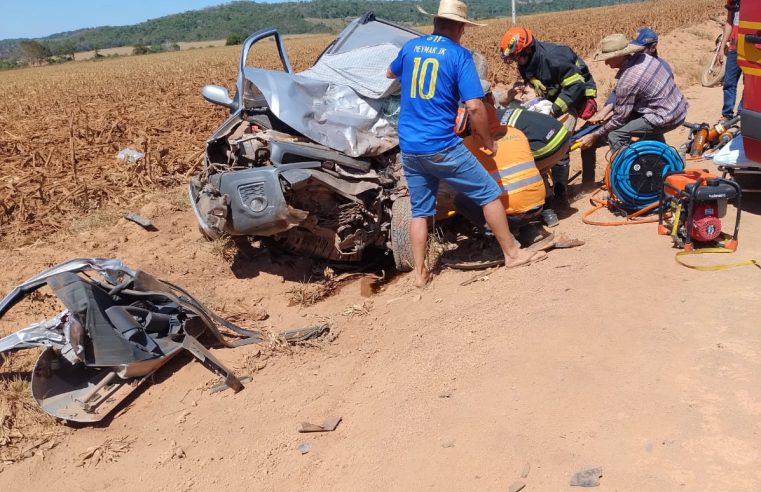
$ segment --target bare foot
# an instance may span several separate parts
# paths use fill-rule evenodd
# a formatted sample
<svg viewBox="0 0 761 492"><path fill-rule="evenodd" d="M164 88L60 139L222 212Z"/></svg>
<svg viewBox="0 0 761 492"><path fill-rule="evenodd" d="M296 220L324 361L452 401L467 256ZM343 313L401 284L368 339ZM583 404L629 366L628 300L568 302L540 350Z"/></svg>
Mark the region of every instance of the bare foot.
<svg viewBox="0 0 761 492"><path fill-rule="evenodd" d="M545 252L541 251L534 252L521 249L515 257L506 257L505 268L514 268L546 259L547 255Z"/></svg>
<svg viewBox="0 0 761 492"><path fill-rule="evenodd" d="M418 288L423 288L427 286L430 282L432 278L431 274L427 271L423 271L422 273L415 272L415 286Z"/></svg>

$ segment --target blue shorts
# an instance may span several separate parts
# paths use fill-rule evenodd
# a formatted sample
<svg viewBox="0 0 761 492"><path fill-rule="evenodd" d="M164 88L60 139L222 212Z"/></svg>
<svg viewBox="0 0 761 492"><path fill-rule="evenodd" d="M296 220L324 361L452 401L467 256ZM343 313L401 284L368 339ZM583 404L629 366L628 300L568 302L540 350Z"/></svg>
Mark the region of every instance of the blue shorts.
<svg viewBox="0 0 761 492"><path fill-rule="evenodd" d="M473 154L461 142L456 145L434 154L412 154L402 153L403 168L409 190L412 210L412 217L430 217L436 215L436 197L438 189L439 180L443 180L458 192L464 195L481 207L499 198L502 194L502 190Z"/></svg>

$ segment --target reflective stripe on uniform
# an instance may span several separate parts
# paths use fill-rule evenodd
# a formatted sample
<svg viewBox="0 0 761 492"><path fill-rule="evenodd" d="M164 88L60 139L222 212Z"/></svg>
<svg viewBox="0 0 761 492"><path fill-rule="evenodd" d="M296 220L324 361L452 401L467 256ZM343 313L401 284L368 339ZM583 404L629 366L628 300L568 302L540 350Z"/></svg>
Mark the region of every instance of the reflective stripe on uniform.
<svg viewBox="0 0 761 492"><path fill-rule="evenodd" d="M539 149L533 153L535 159L540 159L545 157L555 152L559 147L562 142L568 134L568 130L562 126L555 136L544 146Z"/></svg>
<svg viewBox="0 0 761 492"><path fill-rule="evenodd" d="M561 86L563 87L567 87L575 83L583 83L585 82L583 77L579 74L574 74L566 78L561 81Z"/></svg>
<svg viewBox="0 0 761 492"><path fill-rule="evenodd" d="M498 183L503 190L508 193L515 192L521 189L531 185L543 182L543 179L541 175L537 173L536 175L517 181L509 183Z"/></svg>
<svg viewBox="0 0 761 492"><path fill-rule="evenodd" d="M499 170L495 172L490 173L491 177L498 181L507 178L512 175L524 171L529 170L533 167L535 167L535 163L532 161L528 161L526 162L517 164L509 167L505 169Z"/></svg>
<svg viewBox="0 0 761 492"><path fill-rule="evenodd" d="M555 101L555 103L562 111L564 113L568 111L568 106L567 104L562 98L558 97Z"/></svg>
<svg viewBox="0 0 761 492"><path fill-rule="evenodd" d="M590 98L594 98L597 96L597 92L596 89L591 88L587 88L585 92L585 96Z"/></svg>
<svg viewBox="0 0 761 492"><path fill-rule="evenodd" d="M522 109L515 109L510 116L510 117L507 122L507 126L515 127L515 125L520 115L523 111Z"/></svg>

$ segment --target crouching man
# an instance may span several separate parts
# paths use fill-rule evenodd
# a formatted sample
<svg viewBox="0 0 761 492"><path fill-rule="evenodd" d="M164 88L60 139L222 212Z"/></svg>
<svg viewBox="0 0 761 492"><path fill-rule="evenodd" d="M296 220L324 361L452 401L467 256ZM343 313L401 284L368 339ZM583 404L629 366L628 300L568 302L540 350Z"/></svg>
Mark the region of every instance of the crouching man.
<svg viewBox="0 0 761 492"><path fill-rule="evenodd" d="M471 135L464 139L465 146L474 154L481 164L502 189L501 201L504 206L510 228L525 247L544 238L547 233L533 226L533 221L543 215L548 188L546 178L552 168L567 155L570 144L570 134L562 124L550 116L517 108L505 110L500 119L488 81L480 80L485 94L483 99L486 109L489 131L493 138L498 139L497 154L488 154L479 148ZM478 228L484 230L486 226L483 216L473 202L462 195L456 195L454 203L455 209ZM455 132L465 137L470 131L468 113L461 109L455 124Z"/></svg>
<svg viewBox="0 0 761 492"><path fill-rule="evenodd" d="M603 61L610 67L618 70L616 88L616 100L613 110L613 116L599 129L581 139L581 149L593 148L606 138L613 153L636 137L645 140L665 141L664 134L680 126L685 120L688 104L676 85L673 76L657 58L643 52L644 46L631 44L624 34L615 34L602 39L601 49L595 56L595 61Z"/></svg>
<svg viewBox="0 0 761 492"><path fill-rule="evenodd" d="M531 222L539 218L546 198L546 193L544 181L535 163L527 137L518 129L511 127L505 127L505 133L498 141L497 153L487 153L471 135L463 140L464 145L471 151L501 190L500 201L511 229L515 232L525 246L542 239L542 235L535 229ZM480 207L463 194L457 194L454 200L455 210L471 222L474 226L483 231L488 227Z"/></svg>

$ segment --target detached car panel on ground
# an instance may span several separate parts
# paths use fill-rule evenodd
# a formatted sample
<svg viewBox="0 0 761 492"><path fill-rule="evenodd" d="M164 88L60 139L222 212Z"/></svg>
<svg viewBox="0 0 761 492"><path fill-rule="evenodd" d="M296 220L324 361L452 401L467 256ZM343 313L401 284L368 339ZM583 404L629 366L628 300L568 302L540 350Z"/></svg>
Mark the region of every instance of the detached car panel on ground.
<svg viewBox="0 0 761 492"><path fill-rule="evenodd" d="M224 378L225 384L237 392L244 388L237 377L211 354L204 345L234 347L263 341L260 333L241 328L217 316L180 287L128 267L118 260L94 258L67 261L37 275L16 287L0 303L0 319L22 300L44 286L48 286L66 308L51 319L32 324L0 340L0 366L4 360L1 354L40 347L44 348L34 367L31 384L33 397L46 413L68 421L95 422L102 420L155 372L183 350L187 350L210 370ZM318 336L327 330L325 325L282 333L285 341L298 341Z"/></svg>
<svg viewBox="0 0 761 492"><path fill-rule="evenodd" d="M366 248L392 249L397 265L403 267L411 256L405 240L407 221L391 220L395 201L407 200L399 156L396 124L399 108L398 81L386 78L386 69L404 43L421 33L376 18L371 12L351 22L326 49L312 67L300 73L293 73L280 33L275 29L266 29L249 36L242 48L234 98L222 87L206 86L202 95L209 101L230 108L231 115L208 140L203 171L189 184L189 196L201 231L211 240L225 235L264 238L288 251L307 256L342 261L360 261ZM252 46L256 43L273 39L277 44L283 71L245 66Z"/></svg>

